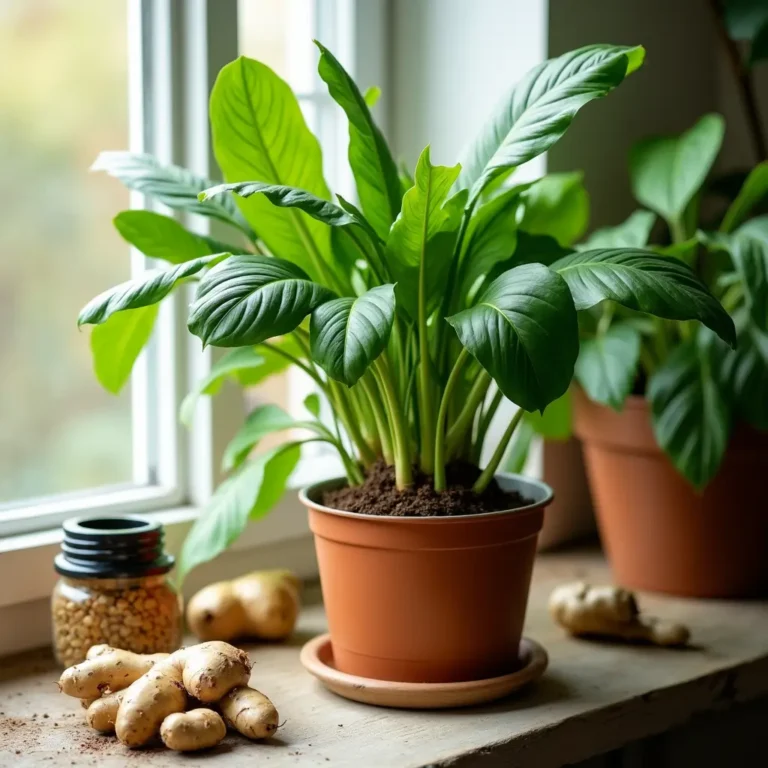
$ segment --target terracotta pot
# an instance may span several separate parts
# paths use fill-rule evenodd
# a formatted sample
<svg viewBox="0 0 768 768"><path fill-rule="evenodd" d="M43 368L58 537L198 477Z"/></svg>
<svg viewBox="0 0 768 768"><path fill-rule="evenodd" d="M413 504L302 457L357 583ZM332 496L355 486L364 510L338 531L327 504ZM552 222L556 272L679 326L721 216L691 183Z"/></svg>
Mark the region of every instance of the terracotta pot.
<svg viewBox="0 0 768 768"><path fill-rule="evenodd" d="M524 508L479 515L422 518L363 515L330 509L318 503L324 489L341 486L343 479L316 484L300 494L309 511L309 523L314 534L324 601L331 635L335 665L343 672L375 679L408 682L454 682L483 679L509 673L518 667L518 653L538 535L543 519L543 511L554 495L545 484L516 476L498 476L501 487L516 489L534 502Z"/></svg>
<svg viewBox="0 0 768 768"><path fill-rule="evenodd" d="M765 501L765 479L768 475L768 436L742 426L735 429L720 471L701 494L696 491L675 469L657 444L652 431L648 405L643 397L631 396L621 414L589 401L584 392L577 391L575 401L575 431L582 440L601 537L617 581L626 587L697 597L748 597L768 594L768 508Z"/></svg>

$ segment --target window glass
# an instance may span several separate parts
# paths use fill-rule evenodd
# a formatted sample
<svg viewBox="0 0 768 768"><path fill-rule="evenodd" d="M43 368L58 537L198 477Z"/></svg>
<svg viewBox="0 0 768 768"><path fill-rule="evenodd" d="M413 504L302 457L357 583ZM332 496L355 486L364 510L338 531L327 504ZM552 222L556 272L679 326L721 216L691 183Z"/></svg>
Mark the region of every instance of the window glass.
<svg viewBox="0 0 768 768"><path fill-rule="evenodd" d="M130 481L132 477L130 393L124 392L118 397L107 394L93 377L87 333L76 331L76 313L86 301L104 289L129 277L128 249L111 226L112 216L129 205L127 192L114 180L87 170L101 149L123 149L128 146L127 91L127 0L0 0L0 47L6 71L0 82L0 321L0 503Z"/></svg>

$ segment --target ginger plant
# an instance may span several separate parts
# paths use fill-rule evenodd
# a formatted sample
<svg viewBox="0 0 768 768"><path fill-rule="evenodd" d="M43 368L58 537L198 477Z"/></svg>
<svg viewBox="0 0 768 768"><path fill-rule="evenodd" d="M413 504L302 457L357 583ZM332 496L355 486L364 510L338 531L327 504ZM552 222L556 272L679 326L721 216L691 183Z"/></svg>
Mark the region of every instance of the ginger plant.
<svg viewBox="0 0 768 768"><path fill-rule="evenodd" d="M580 108L607 94L643 63L643 48L594 44L542 63L515 85L455 166L432 165L429 146L422 152L412 176L400 172L370 109L377 92L362 93L335 57L320 44L319 75L349 120L349 160L360 206L330 192L323 177L320 145L307 128L291 89L265 65L243 57L223 68L212 91L210 109L214 151L226 183L218 185L175 167L160 167L152 158L121 153L102 154L96 166L171 208L223 221L246 245L227 244L191 233L171 218L144 211L124 212L115 221L120 232L143 252L172 262L173 266L114 288L91 301L80 313L79 324L94 324L94 350L110 349L110 323L116 335L128 324L146 340L160 302L180 284L197 283L189 314L188 328L207 345L232 349L182 409L189 419L197 394L213 394L227 376L249 386L293 364L310 376L330 406L334 424L321 422L315 397L306 403L313 418L298 421L269 404L253 411L225 454L224 467L233 473L221 486L189 536L181 558L181 574L227 547L251 518L263 515L279 496L299 457L299 442L327 441L339 452L350 485L362 484L367 469L379 460L394 467L398 489L409 487L415 467L433 478L435 492L448 486L447 464L458 459L478 463L491 421L505 397L519 407L473 487L481 494L492 480L523 413L543 410L567 390L578 354L578 313L608 301L673 320L700 320L731 344L734 338L732 320L686 265L647 250L624 247L568 253L549 238L523 231L518 224L536 207L535 185L515 183L514 169L549 149L567 130ZM249 460L251 449L269 432L300 426L311 435ZM121 345L137 351L141 343Z"/></svg>

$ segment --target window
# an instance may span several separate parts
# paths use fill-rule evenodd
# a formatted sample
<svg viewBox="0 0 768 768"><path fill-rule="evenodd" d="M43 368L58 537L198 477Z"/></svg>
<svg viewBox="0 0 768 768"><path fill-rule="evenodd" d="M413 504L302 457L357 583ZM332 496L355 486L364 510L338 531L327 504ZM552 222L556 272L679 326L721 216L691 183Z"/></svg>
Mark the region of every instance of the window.
<svg viewBox="0 0 768 768"><path fill-rule="evenodd" d="M211 364L211 351L202 352L185 331L186 297L182 292L163 304L153 338L137 364L130 385L117 396L107 394L92 375L88 331L76 332L77 310L94 294L152 265L140 253L132 253L110 225L117 211L153 204L124 190L117 180L87 170L101 149L132 148L211 176L216 174L208 136L207 101L217 71L241 52L268 63L297 90L306 119L323 146L326 176L333 189L352 197L353 183L346 166L347 124L317 75L313 38L322 39L355 72L364 69L364 84L385 85L380 78L380 2L304 0L110 0L0 0L0 44L25 75L0 82L0 157L4 164L4 223L0 231L0 314L9 330L0 344L0 536L54 527L67 516L89 513L140 513L204 501L216 485L219 456L255 399L275 401L296 411L311 388L294 372L245 398L236 388L200 405L193 433L178 425L179 402ZM367 32L359 57L355 29ZM203 232L210 222L187 220L183 222Z"/></svg>

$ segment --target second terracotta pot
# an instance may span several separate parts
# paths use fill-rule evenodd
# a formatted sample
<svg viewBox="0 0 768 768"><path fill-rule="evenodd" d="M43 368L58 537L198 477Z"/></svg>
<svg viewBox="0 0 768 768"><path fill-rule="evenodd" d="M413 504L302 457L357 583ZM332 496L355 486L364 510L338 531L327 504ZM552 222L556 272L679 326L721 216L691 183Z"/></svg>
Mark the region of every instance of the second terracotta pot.
<svg viewBox="0 0 768 768"><path fill-rule="evenodd" d="M501 486L518 490L533 502L525 508L479 515L422 518L363 515L331 509L319 503L324 489L342 484L340 479L310 487L300 495L309 510L310 526L314 534L324 601L332 640L335 666L343 672L375 679L408 682L453 682L484 679L515 671L537 541L543 518L543 510L552 499L552 492L545 484L515 476L498 476Z"/></svg>
<svg viewBox="0 0 768 768"><path fill-rule="evenodd" d="M657 444L653 434L647 402L641 397L631 396L620 414L588 400L582 391L575 392L575 431L583 442L585 458L602 541L617 581L626 587L697 597L738 597L768 595L768 506L765 500L765 479L768 475L768 436L742 426L735 429L719 473L700 494L680 475Z"/></svg>

